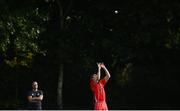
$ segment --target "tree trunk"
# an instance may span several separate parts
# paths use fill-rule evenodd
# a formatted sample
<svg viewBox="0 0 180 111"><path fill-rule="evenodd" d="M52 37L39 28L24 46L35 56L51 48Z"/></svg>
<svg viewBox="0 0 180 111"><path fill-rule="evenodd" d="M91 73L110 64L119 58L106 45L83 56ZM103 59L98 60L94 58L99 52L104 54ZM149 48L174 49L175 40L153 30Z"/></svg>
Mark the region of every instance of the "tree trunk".
<svg viewBox="0 0 180 111"><path fill-rule="evenodd" d="M15 86L15 96L16 106L18 103L17 104L18 100L18 74L16 72L15 77L16 75ZM15 70L16 70L16 69L15 68Z"/></svg>
<svg viewBox="0 0 180 111"><path fill-rule="evenodd" d="M62 99L63 95L62 93L63 89L63 80L64 66L63 62L59 61L61 62L60 64L58 77L58 81L57 96L57 103L58 109L63 109L63 97ZM61 0L56 0L59 10L60 26L60 32L62 36L64 36L65 26L64 28L65 24L65 18L70 10L72 5L72 0L70 0L69 4L66 10L65 7L64 8ZM59 60L62 60L62 58L60 57L61 59Z"/></svg>
<svg viewBox="0 0 180 111"><path fill-rule="evenodd" d="M63 109L63 97L62 99L63 93L62 95L63 87L63 63L61 63L59 68L58 81L57 94L57 105L58 109Z"/></svg>

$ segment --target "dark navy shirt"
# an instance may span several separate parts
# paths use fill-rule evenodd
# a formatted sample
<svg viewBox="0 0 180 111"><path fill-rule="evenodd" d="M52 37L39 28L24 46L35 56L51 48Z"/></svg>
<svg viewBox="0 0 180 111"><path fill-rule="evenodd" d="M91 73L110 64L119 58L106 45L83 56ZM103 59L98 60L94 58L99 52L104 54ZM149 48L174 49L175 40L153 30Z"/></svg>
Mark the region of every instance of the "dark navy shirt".
<svg viewBox="0 0 180 111"><path fill-rule="evenodd" d="M29 102L28 107L28 109L34 110L38 109L36 110L41 110L42 109L42 105L41 101L31 101L33 102ZM36 91L30 91L28 92L28 96L32 96L32 98L35 97L40 97L38 96L43 95L43 92L40 90Z"/></svg>

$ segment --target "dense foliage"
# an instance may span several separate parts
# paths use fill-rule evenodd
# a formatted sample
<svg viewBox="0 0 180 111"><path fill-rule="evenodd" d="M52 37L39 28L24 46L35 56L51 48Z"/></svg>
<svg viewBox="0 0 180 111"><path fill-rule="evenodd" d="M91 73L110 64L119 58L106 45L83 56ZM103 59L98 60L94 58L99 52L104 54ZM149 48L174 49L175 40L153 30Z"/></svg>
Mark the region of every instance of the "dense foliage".
<svg viewBox="0 0 180 111"><path fill-rule="evenodd" d="M176 100L179 100L179 80L178 76L179 72L180 40L180 2L177 0L172 1L168 0L150 0L152 1L140 0L136 1L132 0L123 1L113 0L110 1L106 0L25 0L1 0L0 3L0 64L0 87L2 90L0 100L0 109L25 109L27 104L26 95L27 90L31 90L31 83L34 79L40 82L40 87L44 92L44 98L43 105L44 109L58 109L56 101L57 97L58 78L60 67L63 63L63 109L93 109L93 102L92 94L89 88L89 76L97 71L96 62L104 61L111 73L112 77L106 87L107 95L107 100L109 109L176 109L180 108Z"/></svg>

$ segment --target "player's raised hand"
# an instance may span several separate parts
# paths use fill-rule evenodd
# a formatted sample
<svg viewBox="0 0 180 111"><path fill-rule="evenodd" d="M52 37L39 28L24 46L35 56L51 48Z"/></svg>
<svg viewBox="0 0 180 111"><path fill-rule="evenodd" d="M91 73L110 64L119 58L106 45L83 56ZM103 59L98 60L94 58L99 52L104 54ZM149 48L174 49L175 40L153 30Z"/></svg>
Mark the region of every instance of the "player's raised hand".
<svg viewBox="0 0 180 111"><path fill-rule="evenodd" d="M101 63L97 63L98 68L101 68Z"/></svg>
<svg viewBox="0 0 180 111"><path fill-rule="evenodd" d="M99 65L103 68L105 68L105 66L103 62Z"/></svg>

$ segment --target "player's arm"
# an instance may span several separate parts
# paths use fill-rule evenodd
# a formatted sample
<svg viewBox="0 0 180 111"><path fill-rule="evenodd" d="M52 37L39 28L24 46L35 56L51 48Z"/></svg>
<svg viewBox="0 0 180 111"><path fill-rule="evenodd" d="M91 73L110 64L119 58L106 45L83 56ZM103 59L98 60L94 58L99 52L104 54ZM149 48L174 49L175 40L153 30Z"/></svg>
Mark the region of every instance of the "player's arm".
<svg viewBox="0 0 180 111"><path fill-rule="evenodd" d="M32 96L28 96L27 98L29 102L33 102L35 100Z"/></svg>
<svg viewBox="0 0 180 111"><path fill-rule="evenodd" d="M109 72L105 66L104 63L101 63L101 67L104 69L106 76L104 78L107 82L111 76Z"/></svg>
<svg viewBox="0 0 180 111"><path fill-rule="evenodd" d="M98 69L97 75L98 77L98 82L100 80L101 76L101 71L100 73L101 68L101 64L99 63L97 63Z"/></svg>
<svg viewBox="0 0 180 111"><path fill-rule="evenodd" d="M27 98L29 102L42 101L43 99L43 95L42 93L39 97L35 97L29 96Z"/></svg>
<svg viewBox="0 0 180 111"><path fill-rule="evenodd" d="M42 101L43 99L43 95L38 96L40 97L33 97L32 99L36 101Z"/></svg>

